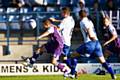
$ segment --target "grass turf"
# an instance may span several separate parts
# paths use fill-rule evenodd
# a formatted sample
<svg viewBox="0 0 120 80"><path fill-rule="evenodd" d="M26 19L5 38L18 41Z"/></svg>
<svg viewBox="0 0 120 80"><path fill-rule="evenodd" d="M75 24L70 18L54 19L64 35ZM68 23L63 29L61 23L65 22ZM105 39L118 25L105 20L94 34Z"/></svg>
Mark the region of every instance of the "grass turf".
<svg viewBox="0 0 120 80"><path fill-rule="evenodd" d="M0 76L0 80L111 80L111 79L110 75L104 75L100 76L102 75L88 74L85 74L81 75L77 78L79 79L69 79L71 78L63 79L65 78L61 75L43 75L39 76L41 75L35 76ZM115 80L120 80L120 74L117 74L117 79Z"/></svg>

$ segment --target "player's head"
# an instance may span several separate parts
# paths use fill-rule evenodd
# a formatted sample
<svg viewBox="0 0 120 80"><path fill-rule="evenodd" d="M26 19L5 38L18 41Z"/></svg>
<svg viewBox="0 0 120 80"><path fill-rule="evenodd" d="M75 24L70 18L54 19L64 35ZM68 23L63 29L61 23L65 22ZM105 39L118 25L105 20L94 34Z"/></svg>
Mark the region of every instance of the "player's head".
<svg viewBox="0 0 120 80"><path fill-rule="evenodd" d="M43 21L43 25L45 28L49 28L51 24L51 21L48 19Z"/></svg>
<svg viewBox="0 0 120 80"><path fill-rule="evenodd" d="M68 7L64 7L64 9L63 7L61 13L63 17L66 17L70 15L70 9Z"/></svg>
<svg viewBox="0 0 120 80"><path fill-rule="evenodd" d="M79 13L80 19L84 19L82 18L87 17L87 12L85 10L81 10Z"/></svg>
<svg viewBox="0 0 120 80"><path fill-rule="evenodd" d="M103 24L104 22L105 27L109 26L110 22L110 21L109 17L104 17Z"/></svg>

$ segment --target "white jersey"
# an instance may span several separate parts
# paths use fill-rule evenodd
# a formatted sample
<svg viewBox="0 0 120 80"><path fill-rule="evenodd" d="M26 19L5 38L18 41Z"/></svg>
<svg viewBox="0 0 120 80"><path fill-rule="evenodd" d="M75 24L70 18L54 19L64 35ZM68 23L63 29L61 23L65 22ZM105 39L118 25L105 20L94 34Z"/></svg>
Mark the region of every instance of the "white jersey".
<svg viewBox="0 0 120 80"><path fill-rule="evenodd" d="M98 40L94 27L93 23L91 22L93 21L91 21L86 17L84 18L80 21L80 28L83 35L84 41L85 43L91 41L91 40L88 34L87 30L90 29L91 31L91 35L92 33L93 37L95 37L96 40Z"/></svg>
<svg viewBox="0 0 120 80"><path fill-rule="evenodd" d="M62 28L62 33L64 41L64 44L68 46L72 45L71 44L71 40L73 29L75 25L75 24L74 20L72 16L67 16L69 17L64 18L60 24L59 26L61 30Z"/></svg>

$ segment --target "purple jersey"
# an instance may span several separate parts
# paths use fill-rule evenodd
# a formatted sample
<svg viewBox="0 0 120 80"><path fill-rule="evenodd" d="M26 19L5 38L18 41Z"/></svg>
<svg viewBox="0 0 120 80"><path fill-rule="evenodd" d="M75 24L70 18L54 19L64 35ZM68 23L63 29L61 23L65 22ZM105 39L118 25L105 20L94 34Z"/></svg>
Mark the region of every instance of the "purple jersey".
<svg viewBox="0 0 120 80"><path fill-rule="evenodd" d="M118 38L115 39L115 40L108 44L107 49L111 51L112 52L116 53L120 53L120 49L119 51L120 47L120 39ZM115 36L116 34L117 36L117 33L114 27L112 26L114 25L109 25L108 27L104 29L104 40L107 41L111 39L114 33Z"/></svg>
<svg viewBox="0 0 120 80"><path fill-rule="evenodd" d="M58 59L59 59L59 57L61 54L63 50L63 39L61 35L57 29L57 28L53 26L54 27L54 31L55 32L51 33L50 38L50 42L49 40L47 44L45 44L45 48L46 48L48 53L54 53L54 57Z"/></svg>
<svg viewBox="0 0 120 80"><path fill-rule="evenodd" d="M58 44L59 47L62 48L63 48L63 39L61 35L57 29L58 28L54 27L54 32L55 33L51 34L51 38L54 42L55 40L57 45Z"/></svg>
<svg viewBox="0 0 120 80"><path fill-rule="evenodd" d="M112 24L111 24L106 28L104 30L104 40L107 41L111 39L114 33L115 36L116 34L117 36L117 34L116 30Z"/></svg>

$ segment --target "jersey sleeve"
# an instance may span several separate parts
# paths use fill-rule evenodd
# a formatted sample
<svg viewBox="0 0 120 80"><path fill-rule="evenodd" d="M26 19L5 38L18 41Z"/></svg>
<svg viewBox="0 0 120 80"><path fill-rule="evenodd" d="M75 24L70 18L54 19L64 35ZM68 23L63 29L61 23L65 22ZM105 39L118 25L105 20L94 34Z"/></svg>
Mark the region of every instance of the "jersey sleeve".
<svg viewBox="0 0 120 80"><path fill-rule="evenodd" d="M82 26L82 27L86 32L90 27L90 23L89 25L88 21L83 21L85 22L81 22L80 26Z"/></svg>
<svg viewBox="0 0 120 80"><path fill-rule="evenodd" d="M117 32L113 25L111 25L109 26L109 30L113 35L117 35Z"/></svg>
<svg viewBox="0 0 120 80"><path fill-rule="evenodd" d="M62 21L59 25L59 28L62 29L65 27L65 21L63 19Z"/></svg>
<svg viewBox="0 0 120 80"><path fill-rule="evenodd" d="M84 25L85 29L87 29L91 28L92 24L90 24L87 20L85 23L84 21Z"/></svg>
<svg viewBox="0 0 120 80"><path fill-rule="evenodd" d="M54 33L54 27L50 27L47 31L50 33Z"/></svg>

